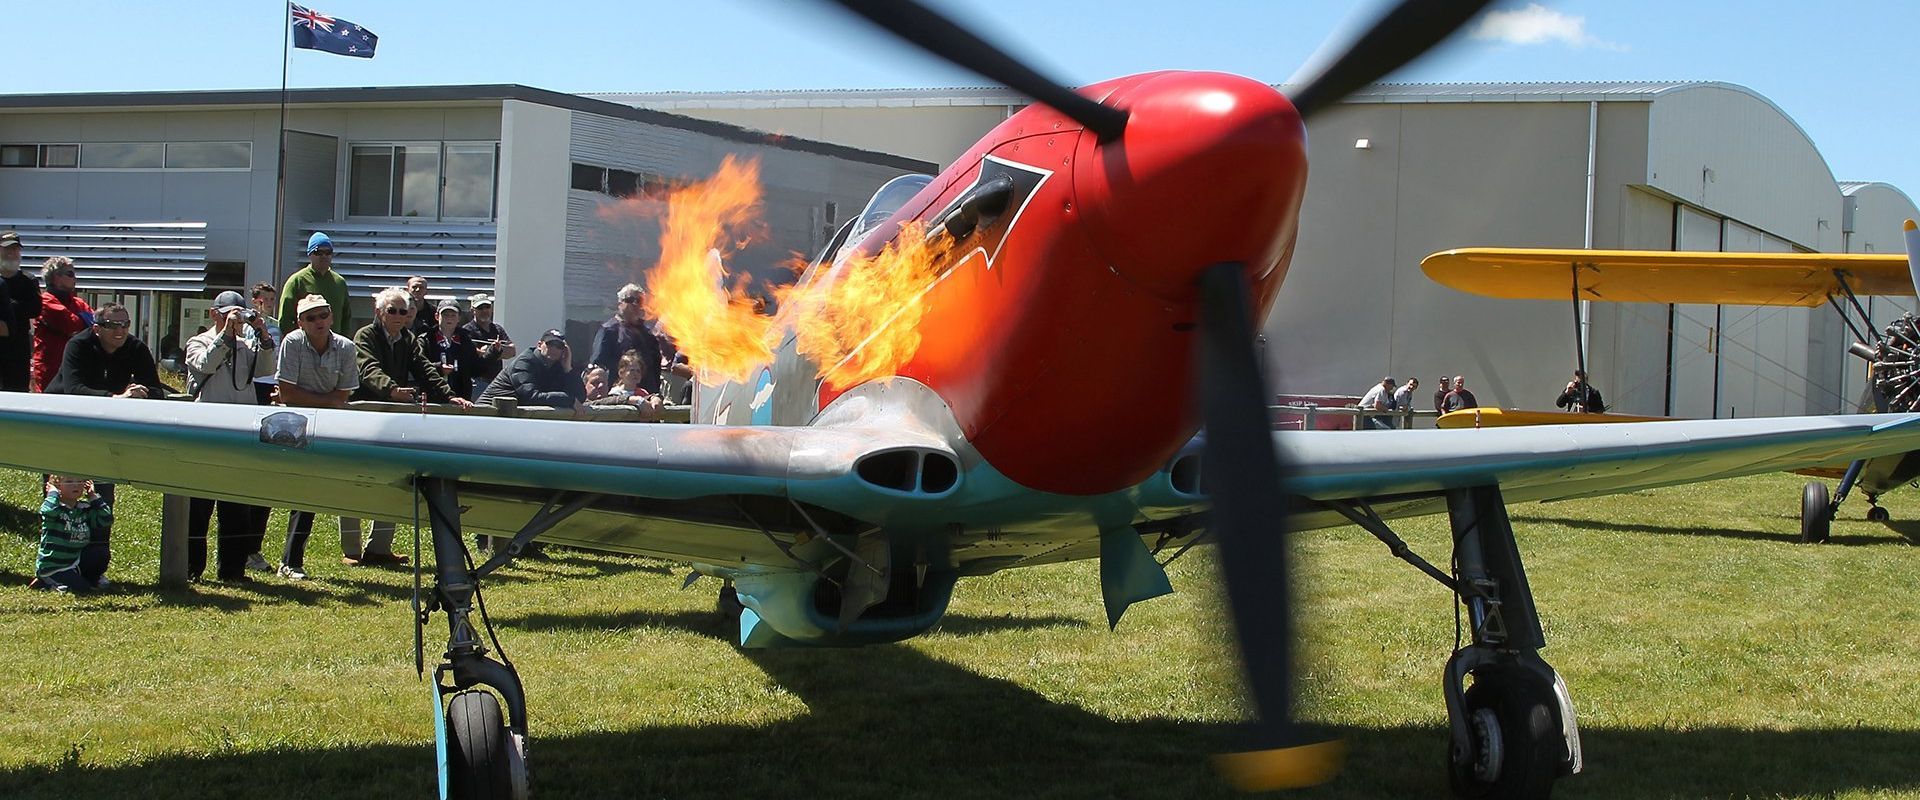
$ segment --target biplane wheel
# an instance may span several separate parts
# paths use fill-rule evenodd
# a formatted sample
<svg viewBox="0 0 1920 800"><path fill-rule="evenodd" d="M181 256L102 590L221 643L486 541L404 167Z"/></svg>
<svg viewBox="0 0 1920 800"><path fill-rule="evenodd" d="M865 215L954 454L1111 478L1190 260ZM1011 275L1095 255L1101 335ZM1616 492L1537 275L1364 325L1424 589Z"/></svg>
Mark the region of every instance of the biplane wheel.
<svg viewBox="0 0 1920 800"><path fill-rule="evenodd" d="M449 748L450 796L458 800L516 800L512 744L498 701L490 692L471 690L455 694L447 706L447 733L452 742Z"/></svg>
<svg viewBox="0 0 1920 800"><path fill-rule="evenodd" d="M1833 514L1829 500L1827 487L1822 482L1808 482L1803 489L1801 516L1801 531L1800 542L1805 543L1820 543L1829 540L1830 527Z"/></svg>
<svg viewBox="0 0 1920 800"><path fill-rule="evenodd" d="M1886 523L1890 521L1890 514L1884 507L1877 506L1870 506L1865 516L1866 521L1877 523Z"/></svg>
<svg viewBox="0 0 1920 800"><path fill-rule="evenodd" d="M1552 685L1523 670L1490 669L1476 672L1474 683L1464 692L1463 703L1472 740L1465 764L1449 757L1448 770L1452 793L1462 798L1548 798L1561 769L1566 749L1556 711L1559 702Z"/></svg>

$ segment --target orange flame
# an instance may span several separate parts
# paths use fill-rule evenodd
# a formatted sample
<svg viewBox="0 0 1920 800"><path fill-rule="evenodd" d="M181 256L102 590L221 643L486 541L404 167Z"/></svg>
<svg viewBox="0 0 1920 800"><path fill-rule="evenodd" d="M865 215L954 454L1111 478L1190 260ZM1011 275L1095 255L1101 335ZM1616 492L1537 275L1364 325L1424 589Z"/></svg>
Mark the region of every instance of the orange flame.
<svg viewBox="0 0 1920 800"><path fill-rule="evenodd" d="M798 351L812 359L825 382L834 390L893 374L913 356L920 343L919 322L925 311L920 298L938 276L936 266L944 249L927 239L918 222L904 225L896 237L877 254L869 257L851 256L830 273L803 287L793 287L779 293L782 308L790 313Z"/></svg>
<svg viewBox="0 0 1920 800"><path fill-rule="evenodd" d="M729 155L713 177L673 192L669 197L662 231L660 260L648 273L645 307L699 371L702 382L716 383L723 379L743 380L760 366L771 362L776 331L771 319L756 312L755 303L738 285L728 287L723 259L737 250L759 219L761 199L757 161L738 161Z"/></svg>
<svg viewBox="0 0 1920 800"><path fill-rule="evenodd" d="M646 310L688 355L702 382L742 381L773 360L773 350L786 330L796 331L796 349L815 363L819 376L836 389L893 374L915 354L920 342L921 297L938 276L936 267L945 245L929 241L919 223L907 224L877 255L849 257L808 284L774 289L782 311L777 319L760 313L743 280L730 285L724 261L738 250L758 224L761 202L757 162L726 158L714 177L672 191L666 200L659 261L647 271Z"/></svg>

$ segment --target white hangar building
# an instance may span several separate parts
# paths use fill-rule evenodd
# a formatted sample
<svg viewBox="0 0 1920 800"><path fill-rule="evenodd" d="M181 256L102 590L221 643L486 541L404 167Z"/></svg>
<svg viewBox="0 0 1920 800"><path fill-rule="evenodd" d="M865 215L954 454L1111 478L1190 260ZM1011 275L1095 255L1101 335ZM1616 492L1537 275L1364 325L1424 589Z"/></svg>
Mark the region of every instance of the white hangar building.
<svg viewBox="0 0 1920 800"><path fill-rule="evenodd" d="M1428 389L1439 375L1465 374L1482 404L1548 409L1576 363L1574 316L1569 302L1503 301L1470 296L1431 283L1419 269L1420 260L1432 251L1471 246L1901 253L1901 221L1920 214L1904 191L1882 183L1837 181L1814 143L1786 111L1746 87L1714 82L1379 85L1314 119L1309 129L1312 167L1297 258L1266 327L1268 359L1282 393L1360 393L1384 375L1419 376ZM1864 387L1858 362L1843 356L1847 331L1831 309L1590 304L1584 329L1590 374L1617 411L1699 417L1827 413L1852 408ZM1028 100L1003 89L606 94L602 100L944 164ZM1873 318L1882 325L1912 303L1874 301Z"/></svg>

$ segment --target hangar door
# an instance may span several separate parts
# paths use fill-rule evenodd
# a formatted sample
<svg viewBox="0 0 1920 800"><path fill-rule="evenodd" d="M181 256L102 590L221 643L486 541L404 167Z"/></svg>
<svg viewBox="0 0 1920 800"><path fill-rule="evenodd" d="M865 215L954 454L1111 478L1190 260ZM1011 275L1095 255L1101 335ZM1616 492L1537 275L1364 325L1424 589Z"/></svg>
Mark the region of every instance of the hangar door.
<svg viewBox="0 0 1920 800"><path fill-rule="evenodd" d="M1718 363L1716 338L1720 330L1719 307L1711 304L1673 304L1669 329L1668 413L1672 416L1695 419L1715 418ZM1674 250L1679 251L1721 251L1721 218L1683 205L1675 205Z"/></svg>
<svg viewBox="0 0 1920 800"><path fill-rule="evenodd" d="M1724 418L1807 414L1809 391L1832 391L1808 379L1808 347L1810 314L1827 310L1774 306L1726 306L1720 308L1721 331L1717 339L1719 363L1716 416ZM1725 252L1795 252L1795 248L1788 242L1732 220L1726 220L1721 238Z"/></svg>

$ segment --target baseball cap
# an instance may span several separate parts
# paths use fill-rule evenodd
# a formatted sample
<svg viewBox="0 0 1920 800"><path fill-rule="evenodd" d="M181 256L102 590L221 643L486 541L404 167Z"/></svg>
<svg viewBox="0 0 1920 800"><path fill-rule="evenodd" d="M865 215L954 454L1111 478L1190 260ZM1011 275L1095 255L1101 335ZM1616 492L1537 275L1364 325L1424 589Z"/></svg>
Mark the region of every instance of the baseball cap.
<svg viewBox="0 0 1920 800"><path fill-rule="evenodd" d="M247 303L241 294L235 291L225 291L217 295L213 302L213 310L222 311L232 308L247 308Z"/></svg>
<svg viewBox="0 0 1920 800"><path fill-rule="evenodd" d="M556 329L550 329L541 334L540 341L544 343L549 342L557 342L563 344L567 343L564 333Z"/></svg>
<svg viewBox="0 0 1920 800"><path fill-rule="evenodd" d="M490 306L494 304L494 299L490 294L482 293L478 293L471 295L468 299L470 308L477 308L481 306Z"/></svg>
<svg viewBox="0 0 1920 800"><path fill-rule="evenodd" d="M325 248L331 251L333 247L330 237L324 232L317 231L310 236L307 244L305 252L310 254L321 248Z"/></svg>
<svg viewBox="0 0 1920 800"><path fill-rule="evenodd" d="M436 314L444 313L448 311L452 311L458 314L461 310L456 301L450 300L446 300L437 305Z"/></svg>
<svg viewBox="0 0 1920 800"><path fill-rule="evenodd" d="M21 246L20 238L17 232L13 230L7 230L5 231L0 231L0 247L13 246Z"/></svg>
<svg viewBox="0 0 1920 800"><path fill-rule="evenodd" d="M296 313L302 315L312 310L320 308L326 308L330 310L330 304L326 298L318 294L308 294L298 302Z"/></svg>

